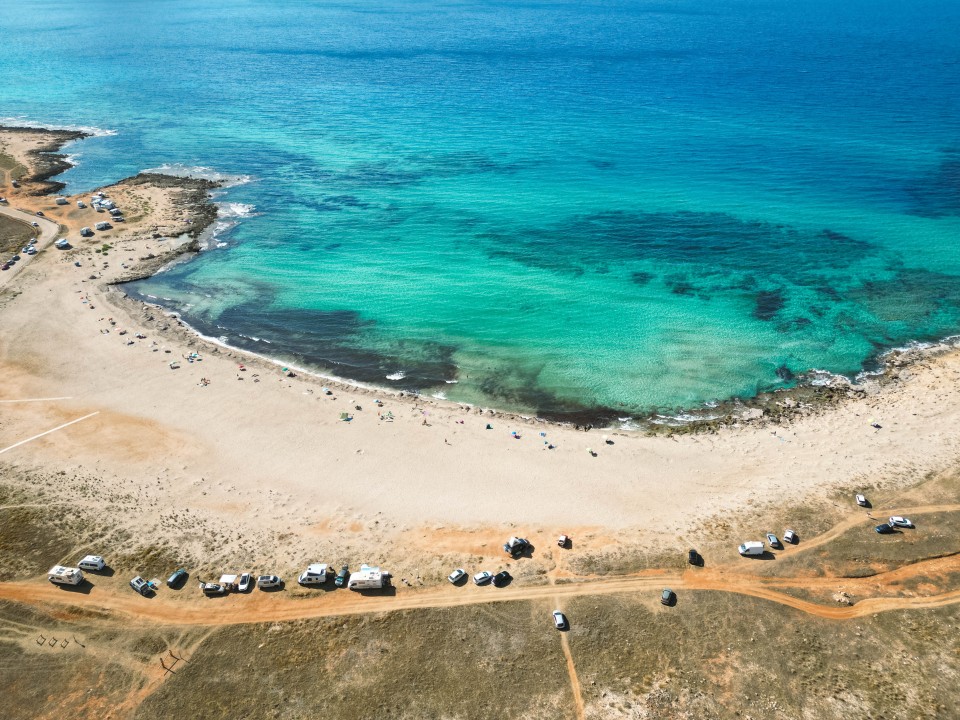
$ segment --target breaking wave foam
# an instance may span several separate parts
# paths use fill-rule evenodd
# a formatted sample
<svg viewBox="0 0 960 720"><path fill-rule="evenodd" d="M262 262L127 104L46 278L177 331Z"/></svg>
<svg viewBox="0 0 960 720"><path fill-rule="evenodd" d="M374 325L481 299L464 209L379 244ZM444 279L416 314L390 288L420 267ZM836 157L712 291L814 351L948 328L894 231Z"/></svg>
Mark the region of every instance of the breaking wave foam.
<svg viewBox="0 0 960 720"><path fill-rule="evenodd" d="M110 129L105 129L94 126L42 123L30 120L20 116L5 116L0 118L0 125L32 128L46 130L57 130L82 132L95 137L104 137L117 135L118 131Z"/></svg>
<svg viewBox="0 0 960 720"><path fill-rule="evenodd" d="M165 164L144 170L143 172L207 180L220 183L225 188L247 184L253 181L253 175L235 175L223 173L206 166L191 166L175 163L173 164Z"/></svg>

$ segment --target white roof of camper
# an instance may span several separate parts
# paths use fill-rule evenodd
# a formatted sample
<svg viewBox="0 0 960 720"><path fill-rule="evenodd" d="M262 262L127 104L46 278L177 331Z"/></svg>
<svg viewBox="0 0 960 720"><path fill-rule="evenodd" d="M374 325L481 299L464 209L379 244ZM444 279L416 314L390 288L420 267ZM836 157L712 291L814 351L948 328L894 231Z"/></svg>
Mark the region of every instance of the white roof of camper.
<svg viewBox="0 0 960 720"><path fill-rule="evenodd" d="M68 575L73 574L80 572L78 568L67 567L57 565L59 566L55 566L48 571L48 575Z"/></svg>
<svg viewBox="0 0 960 720"><path fill-rule="evenodd" d="M326 574L328 566L326 563L315 563L309 565L306 570L307 573L314 574Z"/></svg>

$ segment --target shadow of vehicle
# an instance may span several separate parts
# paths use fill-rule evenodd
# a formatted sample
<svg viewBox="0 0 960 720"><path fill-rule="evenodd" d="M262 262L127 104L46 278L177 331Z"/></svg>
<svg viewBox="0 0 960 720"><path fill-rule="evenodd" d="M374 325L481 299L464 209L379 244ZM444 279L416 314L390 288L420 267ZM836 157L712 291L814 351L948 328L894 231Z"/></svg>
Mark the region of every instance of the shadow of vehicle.
<svg viewBox="0 0 960 720"><path fill-rule="evenodd" d="M522 549L520 552L512 553L511 556L515 561L521 558L531 559L536 548L533 544L528 542Z"/></svg>
<svg viewBox="0 0 960 720"><path fill-rule="evenodd" d="M391 597L396 595L396 588L391 584L378 589L366 589L356 590L352 591L355 592L362 596L370 596Z"/></svg>
<svg viewBox="0 0 960 720"><path fill-rule="evenodd" d="M82 594L89 594L95 586L90 581L85 578L78 585L66 585L57 583L53 583L61 589L68 592Z"/></svg>
<svg viewBox="0 0 960 720"><path fill-rule="evenodd" d="M275 586L269 587L263 587L257 588L261 591L270 593L275 592L280 592L285 590L285 581L281 580L280 584Z"/></svg>
<svg viewBox="0 0 960 720"><path fill-rule="evenodd" d="M470 577L468 574L460 578L452 584L457 587L461 587L469 583Z"/></svg>
<svg viewBox="0 0 960 720"><path fill-rule="evenodd" d="M754 560L772 560L776 559L776 555L768 550L765 550L762 554L758 555L747 555L741 556L747 559Z"/></svg>

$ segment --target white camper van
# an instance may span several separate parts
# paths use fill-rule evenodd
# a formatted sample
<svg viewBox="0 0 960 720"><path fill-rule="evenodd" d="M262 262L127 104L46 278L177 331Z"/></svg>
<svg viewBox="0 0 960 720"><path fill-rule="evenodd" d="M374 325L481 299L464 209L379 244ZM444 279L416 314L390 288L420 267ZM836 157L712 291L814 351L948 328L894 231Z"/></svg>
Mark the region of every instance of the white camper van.
<svg viewBox="0 0 960 720"><path fill-rule="evenodd" d="M328 565L321 563L315 563L308 566L306 570L298 577L298 582L302 585L313 585L326 583L328 576Z"/></svg>
<svg viewBox="0 0 960 720"><path fill-rule="evenodd" d="M83 580L83 572L78 568L73 568L61 566L55 566L48 571L48 579L51 583L63 585L70 585L75 586L80 584Z"/></svg>
<svg viewBox="0 0 960 720"><path fill-rule="evenodd" d="M764 543L761 541L747 541L739 546L738 551L742 556L758 556L764 554Z"/></svg>
<svg viewBox="0 0 960 720"><path fill-rule="evenodd" d="M353 590L380 589L388 583L389 573L383 571L378 567L372 567L365 564L360 567L359 571L354 572L350 577L348 583L348 589Z"/></svg>
<svg viewBox="0 0 960 720"><path fill-rule="evenodd" d="M104 558L98 555L87 555L78 563L78 567L83 570L94 571L102 571L106 566Z"/></svg>

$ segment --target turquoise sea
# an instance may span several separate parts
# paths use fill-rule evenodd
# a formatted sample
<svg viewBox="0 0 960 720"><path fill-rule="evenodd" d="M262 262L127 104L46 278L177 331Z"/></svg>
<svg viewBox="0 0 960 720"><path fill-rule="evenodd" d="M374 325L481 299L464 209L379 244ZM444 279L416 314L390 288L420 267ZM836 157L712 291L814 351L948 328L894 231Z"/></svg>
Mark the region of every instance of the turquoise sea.
<svg viewBox="0 0 960 720"><path fill-rule="evenodd" d="M688 408L790 384L810 369L856 375L888 348L960 332L960 3L880 0L685 0L582 2L452 2L155 0L127 2L36 0L6 4L0 14L0 114L7 122L94 127L111 131L70 147L78 164L64 176L72 191L85 190L152 167L229 177L219 233L206 253L129 289L180 311L199 331L243 347L354 380L559 418L606 420Z"/></svg>

